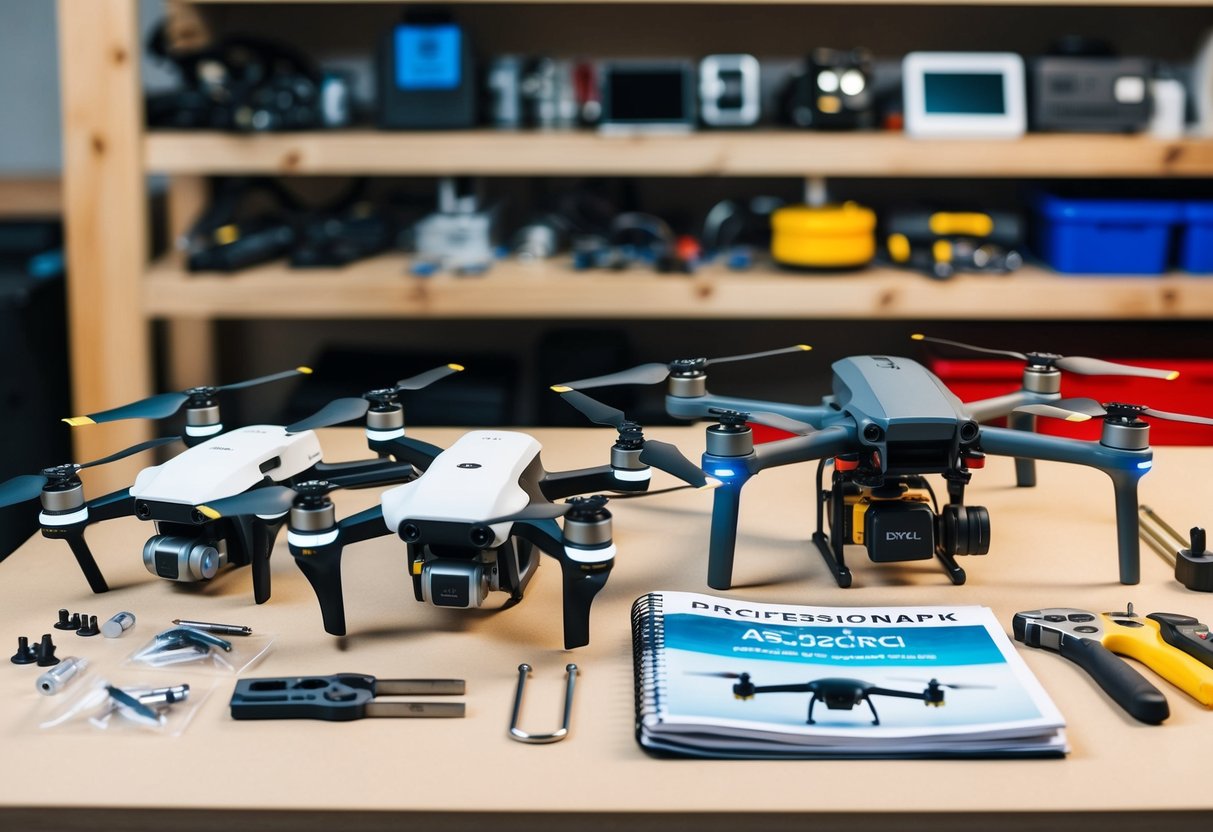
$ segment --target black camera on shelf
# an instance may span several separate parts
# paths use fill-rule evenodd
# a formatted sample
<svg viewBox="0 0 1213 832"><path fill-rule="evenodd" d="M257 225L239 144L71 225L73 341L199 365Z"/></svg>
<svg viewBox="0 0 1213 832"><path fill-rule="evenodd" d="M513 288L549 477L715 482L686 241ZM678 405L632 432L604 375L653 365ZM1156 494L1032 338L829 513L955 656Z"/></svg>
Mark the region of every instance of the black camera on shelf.
<svg viewBox="0 0 1213 832"><path fill-rule="evenodd" d="M831 523L830 534L841 538L843 545L864 545L871 561L883 563L931 559L939 549L948 555L982 555L988 553L990 540L989 513L984 507L949 503L937 511L935 498L926 480L921 476L908 475L889 479L879 485L871 486L841 479L826 495Z"/></svg>

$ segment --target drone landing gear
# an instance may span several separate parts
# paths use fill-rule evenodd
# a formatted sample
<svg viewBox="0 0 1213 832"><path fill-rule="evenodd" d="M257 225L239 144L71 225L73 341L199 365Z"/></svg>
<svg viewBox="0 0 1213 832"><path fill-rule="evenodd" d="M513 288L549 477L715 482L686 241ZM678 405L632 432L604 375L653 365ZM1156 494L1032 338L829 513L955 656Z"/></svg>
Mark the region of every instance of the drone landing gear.
<svg viewBox="0 0 1213 832"><path fill-rule="evenodd" d="M844 533L831 534L826 531L826 510L830 513L829 524L830 530L842 530L848 527L845 512L850 510L844 499L832 497L843 493L846 487L855 488L835 471L831 478L832 487L830 491L824 488L822 481L825 465L824 459L818 466L817 482L816 529L811 539L840 589L852 586L853 576L845 562ZM953 585L962 585L967 580L965 570L958 565L953 555L948 552L940 541L934 546L934 555L939 561ZM963 486L949 483L949 494L955 492L957 502L963 498ZM914 559L929 559L928 555Z"/></svg>
<svg viewBox="0 0 1213 832"><path fill-rule="evenodd" d="M810 698L808 707L807 724L812 725L817 724L813 718L813 712L816 702L819 701L817 696ZM880 725L880 720L871 698L867 698L866 701L873 716L872 725L876 726Z"/></svg>
<svg viewBox="0 0 1213 832"><path fill-rule="evenodd" d="M841 543L836 545L832 543L829 536L821 529L819 520L819 529L812 535L812 539L839 587L844 588L850 587L852 583L852 573L845 564ZM822 512L819 508L819 519Z"/></svg>

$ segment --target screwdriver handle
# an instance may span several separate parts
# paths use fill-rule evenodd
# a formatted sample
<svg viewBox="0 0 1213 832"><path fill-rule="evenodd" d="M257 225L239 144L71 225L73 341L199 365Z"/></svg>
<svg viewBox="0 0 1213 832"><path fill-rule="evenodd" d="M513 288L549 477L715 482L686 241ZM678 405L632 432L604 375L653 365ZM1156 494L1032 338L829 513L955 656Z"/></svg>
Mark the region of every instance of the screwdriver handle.
<svg viewBox="0 0 1213 832"><path fill-rule="evenodd" d="M1072 637L1062 637L1059 653L1083 668L1117 704L1133 717L1147 724L1161 724L1169 715L1169 706L1163 693L1120 658L1096 641Z"/></svg>

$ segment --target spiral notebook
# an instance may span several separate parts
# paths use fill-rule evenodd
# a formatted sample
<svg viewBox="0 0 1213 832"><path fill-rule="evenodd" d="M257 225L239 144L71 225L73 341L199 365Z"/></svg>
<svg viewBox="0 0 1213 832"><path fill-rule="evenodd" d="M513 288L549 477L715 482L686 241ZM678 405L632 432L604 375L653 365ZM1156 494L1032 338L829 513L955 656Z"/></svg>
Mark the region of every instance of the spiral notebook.
<svg viewBox="0 0 1213 832"><path fill-rule="evenodd" d="M1060 756L1068 752L1062 716L1017 653L989 608L977 606L890 607L821 607L766 604L686 592L655 592L638 598L632 608L637 741L654 754L728 758L841 758Z"/></svg>

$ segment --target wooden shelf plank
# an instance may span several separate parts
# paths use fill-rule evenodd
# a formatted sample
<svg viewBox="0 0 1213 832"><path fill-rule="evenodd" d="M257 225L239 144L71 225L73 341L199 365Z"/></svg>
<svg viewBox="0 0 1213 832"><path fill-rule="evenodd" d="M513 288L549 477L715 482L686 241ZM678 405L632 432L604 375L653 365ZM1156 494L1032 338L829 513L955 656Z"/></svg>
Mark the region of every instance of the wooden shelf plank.
<svg viewBox="0 0 1213 832"><path fill-rule="evenodd" d="M576 272L559 263L499 263L484 277L411 277L403 255L385 255L339 270L301 271L276 263L234 275L189 275L168 261L154 265L144 284L144 312L153 318L294 319L407 318L484 319L614 319L618 318L811 319L835 318L1041 320L1213 318L1213 279L1175 275L1158 278L1114 277L1062 277L1030 266L1008 277L963 276L946 283L883 267L857 273L809 276L760 270L734 274L712 266L693 277L657 275L643 270L622 273Z"/></svg>
<svg viewBox="0 0 1213 832"><path fill-rule="evenodd" d="M444 132L391 132L366 129L358 130L242 136L217 132L187 131L153 131L145 137L144 166L151 172L172 174L489 175L842 176L865 177L1070 177L1121 176L1126 177L1213 176L1213 140L1191 138L1165 142L1144 136L1065 134L1028 136L1016 141L912 140L899 133L821 133L802 131L701 132L684 135L603 136L593 132L519 132L484 130Z"/></svg>
<svg viewBox="0 0 1213 832"><path fill-rule="evenodd" d="M693 5L699 4L804 5L860 5L927 6L973 5L978 6L1029 6L1056 5L1058 0L657 0L662 3ZM1209 0L1064 0L1066 6L1101 6L1204 7L1212 5ZM340 3L346 0L187 0L193 5L245 5L293 3ZM566 5L589 4L609 5L643 3L651 3L655 0L523 0L523 4L555 4ZM447 4L491 4L508 3L519 4L517 0L447 0ZM398 6L400 0L357 0L362 3L391 3Z"/></svg>

